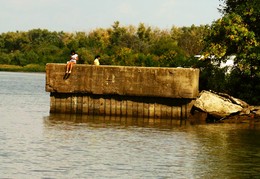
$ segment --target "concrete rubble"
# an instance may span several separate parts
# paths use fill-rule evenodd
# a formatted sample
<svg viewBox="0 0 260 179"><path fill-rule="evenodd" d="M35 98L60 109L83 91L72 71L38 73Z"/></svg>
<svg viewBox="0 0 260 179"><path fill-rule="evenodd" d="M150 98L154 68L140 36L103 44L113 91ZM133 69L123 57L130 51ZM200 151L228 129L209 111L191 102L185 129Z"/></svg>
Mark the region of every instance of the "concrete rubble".
<svg viewBox="0 0 260 179"><path fill-rule="evenodd" d="M199 95L195 101L191 111L191 117L190 115L191 122L201 123L205 123L209 121L211 122L222 121L240 121L251 119L249 120L260 118L260 107L252 106L241 100L224 93L219 93L211 91L207 91L203 90L205 91L201 91Z"/></svg>

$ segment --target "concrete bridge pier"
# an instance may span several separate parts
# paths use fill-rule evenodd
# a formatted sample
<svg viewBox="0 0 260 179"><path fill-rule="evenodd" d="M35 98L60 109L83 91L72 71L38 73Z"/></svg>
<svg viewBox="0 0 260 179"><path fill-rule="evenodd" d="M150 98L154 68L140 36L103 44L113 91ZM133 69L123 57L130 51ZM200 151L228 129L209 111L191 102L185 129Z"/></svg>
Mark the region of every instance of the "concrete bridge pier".
<svg viewBox="0 0 260 179"><path fill-rule="evenodd" d="M64 78L65 72L65 64L46 64L46 91L50 93L50 113L68 113L94 115L117 116L126 116L148 118L185 119L189 117L190 111L194 101L198 94L198 88L199 70L190 68L165 68L143 67L109 66L75 65L71 74L66 78Z"/></svg>

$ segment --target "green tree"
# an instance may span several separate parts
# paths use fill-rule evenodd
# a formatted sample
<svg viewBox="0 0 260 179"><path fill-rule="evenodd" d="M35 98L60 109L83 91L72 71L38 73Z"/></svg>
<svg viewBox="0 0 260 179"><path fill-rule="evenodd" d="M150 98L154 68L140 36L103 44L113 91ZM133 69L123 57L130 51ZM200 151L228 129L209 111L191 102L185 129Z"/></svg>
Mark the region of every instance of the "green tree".
<svg viewBox="0 0 260 179"><path fill-rule="evenodd" d="M12 57L6 53L0 52L0 64L10 64L12 60Z"/></svg>
<svg viewBox="0 0 260 179"><path fill-rule="evenodd" d="M97 54L104 53L108 46L110 42L110 37L108 31L106 29L98 28L88 34L87 42L86 46L91 47L94 52L94 54Z"/></svg>
<svg viewBox="0 0 260 179"><path fill-rule="evenodd" d="M151 27L147 27L142 23L140 23L137 30L137 36L139 40L138 43L138 52L140 52L146 54L149 52L149 49L151 37L152 30Z"/></svg>
<svg viewBox="0 0 260 179"><path fill-rule="evenodd" d="M224 16L216 21L212 24L210 30L210 34L205 38L206 42L206 47L204 50L203 54L205 58L209 58L213 60L218 62L218 64L227 60L229 56L234 55L237 57L234 60L235 65L234 70L231 74L227 74L225 80L233 85L241 88L237 88L232 91L230 91L231 95L235 94L236 96L249 102L253 104L259 103L260 96L259 92L260 90L257 85L260 81L260 72L259 65L260 67L259 44L259 28L256 28L255 25L257 23L256 18L259 17L259 6L255 0L250 1L248 0L243 1L231 0L220 0L225 2L225 6L223 6L222 12ZM247 78L247 85L241 85L241 81L245 81ZM233 84L236 80L237 84ZM219 79L219 84L222 84ZM228 84L227 87L231 87Z"/></svg>
<svg viewBox="0 0 260 179"><path fill-rule="evenodd" d="M209 28L207 25L203 25L199 26L192 25L191 27L182 27L181 30L182 31L177 38L178 44L179 47L185 51L186 55L190 57L191 57L198 54L203 50L204 46L204 38L209 32Z"/></svg>
<svg viewBox="0 0 260 179"><path fill-rule="evenodd" d="M248 30L248 26L244 23L242 18L238 15L233 13L225 16L212 24L210 34L206 37L206 41L207 45L204 51L205 58L215 55L216 59L220 59L225 60L227 56L236 55L236 64L250 64L251 60L247 58L252 56L256 56L256 54L250 55L255 49L258 45L254 32Z"/></svg>
<svg viewBox="0 0 260 179"><path fill-rule="evenodd" d="M221 9L219 9L222 14L226 14L235 13L239 15L243 19L244 23L248 25L248 27L249 31L253 31L255 34L257 38L259 38L260 32L259 24L260 14L260 5L259 0L219 0L222 1L224 4Z"/></svg>

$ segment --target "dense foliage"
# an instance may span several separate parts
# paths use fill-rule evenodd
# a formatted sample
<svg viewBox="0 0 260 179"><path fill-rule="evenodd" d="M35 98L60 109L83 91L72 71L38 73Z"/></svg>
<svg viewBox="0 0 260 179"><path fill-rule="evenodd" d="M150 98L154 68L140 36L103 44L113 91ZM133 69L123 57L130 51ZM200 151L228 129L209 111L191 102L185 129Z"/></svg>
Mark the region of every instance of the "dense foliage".
<svg viewBox="0 0 260 179"><path fill-rule="evenodd" d="M25 66L29 64L36 64L44 66L47 63L55 62L64 63L68 60L69 54L71 49L76 50L80 58L80 63L92 64L94 56L98 54L102 56L101 64L137 66L162 66L166 67L189 66L188 59L201 51L203 47L203 38L208 31L208 26L195 26L179 28L174 27L170 30L161 30L157 28L146 27L144 24L140 24L137 28L132 26L125 27L121 27L119 22L115 22L111 28L106 29L98 28L88 33L84 32L69 33L61 32L53 32L43 29L34 29L27 32L9 32L0 34L0 64L8 64L12 65Z"/></svg>
<svg viewBox="0 0 260 179"><path fill-rule="evenodd" d="M260 53L259 42L259 25L258 25L260 10L260 6L258 0L222 0L225 5L219 10L223 13L223 17L214 22L211 26L209 35L205 39L204 59L212 62L213 60L215 65L216 64L220 65L221 62L225 62L230 56L235 56L233 68L230 73L221 76L223 82L220 84L220 78L214 75L219 75L219 68L214 68L211 70L207 70L209 79L217 79L216 84L207 83L205 88L212 88L215 90L226 92L232 95L245 100L253 104L260 104L260 58L259 51Z"/></svg>

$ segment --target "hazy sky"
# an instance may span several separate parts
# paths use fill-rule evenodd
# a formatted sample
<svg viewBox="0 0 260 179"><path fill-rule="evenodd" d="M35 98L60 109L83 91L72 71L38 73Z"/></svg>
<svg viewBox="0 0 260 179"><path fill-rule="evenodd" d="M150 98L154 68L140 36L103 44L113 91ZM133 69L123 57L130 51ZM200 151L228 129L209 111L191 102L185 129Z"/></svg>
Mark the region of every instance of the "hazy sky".
<svg viewBox="0 0 260 179"><path fill-rule="evenodd" d="M162 29L170 28L174 25L180 27L185 26L210 24L222 16L217 9L220 3L219 0L0 0L0 33L11 31L26 31L37 28L46 29L53 31L75 32L76 31L89 31L99 27L106 28L111 27L115 21L119 21L122 26L132 25L137 26L141 23L153 27L158 27Z"/></svg>

